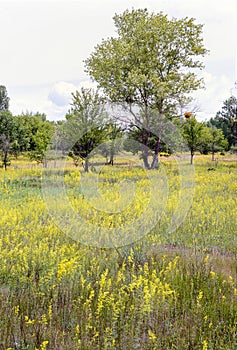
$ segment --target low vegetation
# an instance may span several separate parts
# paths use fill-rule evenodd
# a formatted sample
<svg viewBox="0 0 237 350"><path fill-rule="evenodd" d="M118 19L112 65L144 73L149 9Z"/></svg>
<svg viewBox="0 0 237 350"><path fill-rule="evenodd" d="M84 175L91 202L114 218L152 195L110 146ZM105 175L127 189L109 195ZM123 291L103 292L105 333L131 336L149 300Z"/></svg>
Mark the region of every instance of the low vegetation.
<svg viewBox="0 0 237 350"><path fill-rule="evenodd" d="M213 164L208 157L201 156L196 159L195 194L191 208L182 224L173 233L166 233L167 223L177 205L179 193L179 173L174 160L163 157L159 169L152 171L152 176L157 176L165 170L169 186L167 204L163 215L154 228L141 239L123 247L113 248L90 247L73 240L57 227L47 210L41 191L42 168L27 164L19 158L8 171L0 170L1 203L0 274L0 309L1 349L37 350L75 349L202 349L236 349L237 345L237 267L236 218L237 170L234 158ZM106 199L117 195L119 180L125 176L138 179L136 199L142 198L144 187L140 186L147 176L140 168L115 165L113 169L104 165L103 172L97 173L105 185L103 195ZM69 199L76 211L81 207L86 212L87 200L80 191L80 177L83 169L68 165L64 176ZM93 173L83 174L89 178ZM93 220L93 215L86 220Z"/></svg>

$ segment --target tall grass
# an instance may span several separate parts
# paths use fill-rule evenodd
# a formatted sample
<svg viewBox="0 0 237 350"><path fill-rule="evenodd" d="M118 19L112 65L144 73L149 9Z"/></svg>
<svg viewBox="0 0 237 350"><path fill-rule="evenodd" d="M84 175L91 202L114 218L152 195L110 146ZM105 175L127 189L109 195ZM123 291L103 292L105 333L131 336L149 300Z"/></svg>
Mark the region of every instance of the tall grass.
<svg viewBox="0 0 237 350"><path fill-rule="evenodd" d="M172 233L165 232L169 219L177 206L180 178L175 163L164 159L163 164L168 177L169 190L167 206L161 219L148 235L125 247L107 249L89 247L75 241L60 231L49 214L41 193L41 168L26 168L0 170L0 248L0 349L39 350L74 349L178 349L225 350L237 348L237 284L236 201L237 187L236 182L237 168L234 162L220 162L214 170L210 171L210 162L205 158L196 159L195 194L191 209L180 227ZM101 178L101 190L104 198L116 198L117 184L123 178L139 178L137 196L143 198L145 185L142 173L137 169L117 168L113 170L105 168ZM80 175L78 170L69 167L65 177L68 195L75 210L86 206L78 182ZM155 170L152 176L156 176L160 170Z"/></svg>

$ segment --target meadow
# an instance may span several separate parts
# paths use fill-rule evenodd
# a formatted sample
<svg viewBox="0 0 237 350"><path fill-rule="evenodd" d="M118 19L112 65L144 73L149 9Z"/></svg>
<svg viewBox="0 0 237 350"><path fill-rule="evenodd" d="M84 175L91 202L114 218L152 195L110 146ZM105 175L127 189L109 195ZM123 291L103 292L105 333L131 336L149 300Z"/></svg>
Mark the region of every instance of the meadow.
<svg viewBox="0 0 237 350"><path fill-rule="evenodd" d="M105 166L98 172L83 174L81 169L68 163L63 175L67 196L75 213L79 213L88 224L76 239L57 226L47 207L42 191L42 167L29 165L23 160L14 161L7 171L0 168L0 349L43 350L137 349L142 350L237 350L237 217L236 213L237 177L236 157L219 157L219 161L212 162L209 156L195 157L195 169L192 200L187 214L180 225L173 231L168 230L170 219L179 205L180 188L181 184L180 171L173 159L162 159L160 168L149 172L149 176L138 166L118 164L113 167ZM121 227L127 244L120 246L117 237L113 237L113 245L106 246L104 236L102 241L96 239L97 231L90 233L90 226L103 228L110 227L117 228ZM106 206L95 195L90 186L95 176L99 177L99 189ZM126 235L127 224L131 228L141 215L144 221L138 235L135 228ZM162 213L159 218L151 218L150 206L157 202ZM44 186L54 190L49 175L44 182ZM80 182L82 178L86 183L87 194L81 190ZM142 233L149 221L153 223L149 231ZM151 183L156 184L157 193L151 193ZM113 213L110 206L112 202L119 205ZM92 206L95 202L105 210L101 211ZM66 210L60 201L59 209L63 214ZM61 177L60 172L55 171L52 176ZM127 191L127 181L132 191ZM134 201L129 197L134 194ZM125 190L121 187L125 182Z"/></svg>

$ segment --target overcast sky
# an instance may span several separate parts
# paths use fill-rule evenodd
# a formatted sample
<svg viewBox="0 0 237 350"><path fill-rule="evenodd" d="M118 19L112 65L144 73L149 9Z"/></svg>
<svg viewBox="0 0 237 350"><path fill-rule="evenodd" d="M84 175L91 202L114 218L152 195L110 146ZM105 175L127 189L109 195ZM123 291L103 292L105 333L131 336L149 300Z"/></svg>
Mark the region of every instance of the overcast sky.
<svg viewBox="0 0 237 350"><path fill-rule="evenodd" d="M46 114L49 120L63 119L70 106L71 98L71 93L82 86L90 86L91 84L88 77L84 71L84 60L88 57L98 43L104 38L115 36L114 26L112 17L116 13L121 13L126 9L147 7L150 11L158 12L162 11L170 17L182 18L187 16L196 18L196 22L204 24L203 35L206 48L210 50L210 54L204 59L205 68L201 73L205 81L206 89L195 94L200 111L197 116L201 119L208 119L221 109L224 100L236 93L233 86L236 79L236 70L237 4L236 0L111 0L43 1L0 1L0 35L1 39L0 52L0 85L6 86L10 100L10 110L15 114L20 114L26 110L34 112L38 111Z"/></svg>

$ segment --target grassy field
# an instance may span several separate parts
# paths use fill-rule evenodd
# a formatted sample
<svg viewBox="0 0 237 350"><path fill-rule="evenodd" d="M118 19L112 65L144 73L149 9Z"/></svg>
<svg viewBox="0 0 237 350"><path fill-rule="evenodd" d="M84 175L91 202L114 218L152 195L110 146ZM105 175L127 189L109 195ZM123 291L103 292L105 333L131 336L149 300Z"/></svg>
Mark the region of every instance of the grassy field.
<svg viewBox="0 0 237 350"><path fill-rule="evenodd" d="M101 168L99 172L93 172L85 175L68 163L64 176L67 196L75 213L79 213L88 224L83 226L84 234L78 237L90 242L89 246L73 239L55 224L42 195L42 169L18 160L6 171L0 170L0 349L37 350L111 349L168 350L226 350L237 350L237 220L236 209L237 181L237 165L234 156L214 162L208 156L195 158L195 178L193 198L188 213L177 229L172 231L167 230L171 218L179 205L181 180L179 168L173 159L162 159L160 169L147 173L132 164ZM135 231L129 231L132 237L129 245L108 247L92 244L98 231L90 232L90 226L104 228L121 228L124 235L129 222ZM148 233L141 234L143 226L137 235L135 223L144 212L144 226L154 219L148 205L155 204L149 198L153 196L159 204L162 213ZM99 190L104 201L97 197L89 185L95 177L99 178ZM88 193L82 192L80 183L83 176ZM47 177L43 185L52 189L51 177ZM151 184L155 181L157 193L151 195ZM113 201L118 207L111 215ZM62 176L55 169L53 176ZM132 191L127 190L127 181ZM63 214L65 207L59 207ZM125 182L125 190L120 190ZM100 205L104 210L99 211Z"/></svg>

